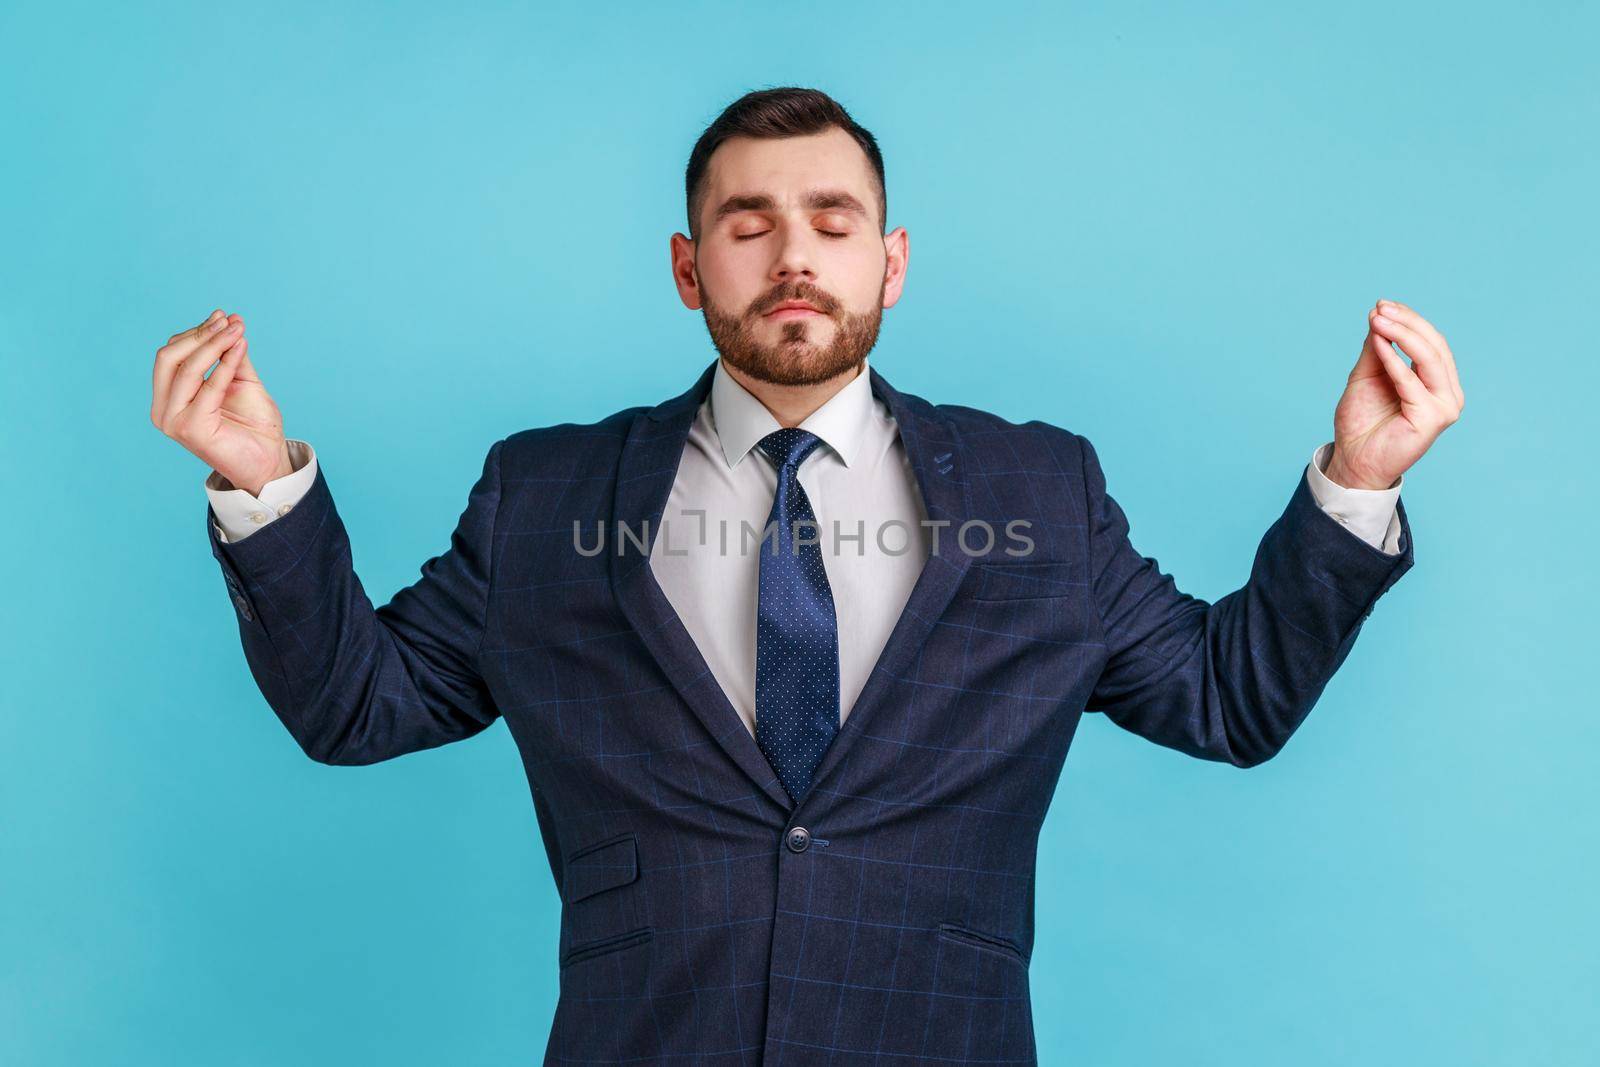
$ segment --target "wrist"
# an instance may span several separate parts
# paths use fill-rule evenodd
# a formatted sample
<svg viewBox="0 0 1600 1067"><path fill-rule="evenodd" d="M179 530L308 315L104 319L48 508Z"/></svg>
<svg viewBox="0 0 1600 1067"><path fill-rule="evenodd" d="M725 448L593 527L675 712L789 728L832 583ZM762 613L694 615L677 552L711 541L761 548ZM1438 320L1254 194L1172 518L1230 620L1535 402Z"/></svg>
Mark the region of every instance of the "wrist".
<svg viewBox="0 0 1600 1067"><path fill-rule="evenodd" d="M269 476L258 485L238 486L249 492L251 496L258 497L266 484L293 473L296 469L292 461L286 442L281 445L278 466Z"/></svg>
<svg viewBox="0 0 1600 1067"><path fill-rule="evenodd" d="M1336 447L1322 472L1327 479L1342 488L1372 491L1381 491L1392 487L1393 482L1364 476L1346 466L1342 461Z"/></svg>

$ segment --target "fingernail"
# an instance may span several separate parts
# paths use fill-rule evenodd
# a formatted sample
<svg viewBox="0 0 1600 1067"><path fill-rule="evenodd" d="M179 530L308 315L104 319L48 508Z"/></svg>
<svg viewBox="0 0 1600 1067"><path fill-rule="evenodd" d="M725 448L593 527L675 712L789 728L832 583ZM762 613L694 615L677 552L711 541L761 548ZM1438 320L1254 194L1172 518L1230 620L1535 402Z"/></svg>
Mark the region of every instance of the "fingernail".
<svg viewBox="0 0 1600 1067"><path fill-rule="evenodd" d="M211 332L215 332L223 327L227 321L225 318L220 318L213 322L210 327Z"/></svg>
<svg viewBox="0 0 1600 1067"><path fill-rule="evenodd" d="M1377 315L1374 320L1375 323L1384 326L1390 326L1394 324L1391 320L1381 315Z"/></svg>

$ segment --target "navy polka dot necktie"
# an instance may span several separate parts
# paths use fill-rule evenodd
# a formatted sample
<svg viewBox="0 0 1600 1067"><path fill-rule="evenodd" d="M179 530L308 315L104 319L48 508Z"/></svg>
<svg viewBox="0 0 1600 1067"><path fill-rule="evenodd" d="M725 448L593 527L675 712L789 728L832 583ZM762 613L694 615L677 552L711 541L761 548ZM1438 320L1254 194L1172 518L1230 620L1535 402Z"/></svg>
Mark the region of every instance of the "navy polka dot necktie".
<svg viewBox="0 0 1600 1067"><path fill-rule="evenodd" d="M756 741L795 803L809 788L817 763L839 728L839 661L835 607L818 542L820 532L810 503L796 476L799 465L822 440L796 427L768 433L756 446L777 466L777 486L768 525L776 527L774 536L761 541L756 646Z"/></svg>

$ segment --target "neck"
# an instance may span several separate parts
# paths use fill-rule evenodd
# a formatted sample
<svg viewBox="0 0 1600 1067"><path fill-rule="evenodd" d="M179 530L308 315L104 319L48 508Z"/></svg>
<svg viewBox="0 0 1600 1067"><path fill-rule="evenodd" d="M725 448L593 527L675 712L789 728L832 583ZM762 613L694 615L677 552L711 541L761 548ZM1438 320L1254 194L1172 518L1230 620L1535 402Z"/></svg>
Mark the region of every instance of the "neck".
<svg viewBox="0 0 1600 1067"><path fill-rule="evenodd" d="M722 359L723 371L759 400L784 429L797 426L858 376L864 364L860 364L831 378L815 383L804 385L777 384L753 378Z"/></svg>

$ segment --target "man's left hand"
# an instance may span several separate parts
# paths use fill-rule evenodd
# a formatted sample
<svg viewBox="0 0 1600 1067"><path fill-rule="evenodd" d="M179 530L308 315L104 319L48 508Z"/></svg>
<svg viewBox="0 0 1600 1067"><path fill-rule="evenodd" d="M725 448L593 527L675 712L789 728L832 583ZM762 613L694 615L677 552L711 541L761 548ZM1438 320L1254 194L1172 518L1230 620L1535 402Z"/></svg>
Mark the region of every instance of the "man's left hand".
<svg viewBox="0 0 1600 1067"><path fill-rule="evenodd" d="M1369 329L1361 352L1334 415L1335 445L1324 473L1332 481L1349 489L1389 489L1427 450L1440 433L1458 419L1465 403L1452 353L1442 334L1417 312L1398 302L1382 300L1368 313ZM1390 342L1400 345L1412 362L1409 367Z"/></svg>

